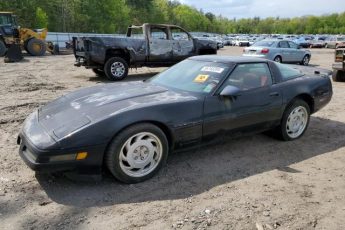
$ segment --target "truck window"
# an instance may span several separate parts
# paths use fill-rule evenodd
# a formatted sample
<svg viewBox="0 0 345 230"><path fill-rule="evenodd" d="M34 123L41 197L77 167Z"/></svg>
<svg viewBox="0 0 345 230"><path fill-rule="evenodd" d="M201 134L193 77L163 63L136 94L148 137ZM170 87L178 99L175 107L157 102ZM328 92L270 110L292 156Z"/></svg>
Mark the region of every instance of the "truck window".
<svg viewBox="0 0 345 230"><path fill-rule="evenodd" d="M190 40L190 38L188 34L186 32L179 28L171 28L172 38L174 40L182 40L186 41Z"/></svg>
<svg viewBox="0 0 345 230"><path fill-rule="evenodd" d="M168 40L168 37L167 28L151 27L150 33L150 37L153 39L157 39Z"/></svg>
<svg viewBox="0 0 345 230"><path fill-rule="evenodd" d="M143 39L145 38L143 32L143 28L141 27L136 28L134 27L135 28L130 28L130 32L129 36L132 38L139 39Z"/></svg>

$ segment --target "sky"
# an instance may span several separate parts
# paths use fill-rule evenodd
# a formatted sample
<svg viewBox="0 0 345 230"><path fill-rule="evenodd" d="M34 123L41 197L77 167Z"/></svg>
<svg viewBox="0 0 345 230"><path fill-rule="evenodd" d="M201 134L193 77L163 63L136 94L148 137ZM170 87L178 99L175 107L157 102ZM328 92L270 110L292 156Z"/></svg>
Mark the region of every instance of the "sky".
<svg viewBox="0 0 345 230"><path fill-rule="evenodd" d="M225 17L232 19L233 18L252 18L258 15L260 18L275 17L287 18L311 15L319 16L325 14L345 12L345 0L180 0L180 2L196 7L198 9L202 8L204 12L211 12L216 15L220 14Z"/></svg>

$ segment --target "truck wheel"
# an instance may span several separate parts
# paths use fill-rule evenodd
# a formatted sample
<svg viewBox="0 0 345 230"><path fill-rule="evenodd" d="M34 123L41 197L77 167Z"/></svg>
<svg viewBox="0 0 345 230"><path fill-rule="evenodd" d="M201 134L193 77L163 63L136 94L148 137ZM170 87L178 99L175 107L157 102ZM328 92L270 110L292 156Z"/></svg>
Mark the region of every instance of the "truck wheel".
<svg viewBox="0 0 345 230"><path fill-rule="evenodd" d="M7 51L7 49L3 41L1 39L0 42L0 57L6 56L5 55Z"/></svg>
<svg viewBox="0 0 345 230"><path fill-rule="evenodd" d="M118 81L124 79L128 74L128 65L126 61L122 58L118 57L112 57L114 58L110 58L106 63L104 67L104 70L105 74L109 80L114 81Z"/></svg>
<svg viewBox="0 0 345 230"><path fill-rule="evenodd" d="M345 71L338 70L334 70L332 76L333 81L337 82L341 81L345 81Z"/></svg>
<svg viewBox="0 0 345 230"><path fill-rule="evenodd" d="M46 43L43 41L35 38L31 38L27 43L27 50L30 55L35 56L43 56L46 52L47 46L46 48Z"/></svg>

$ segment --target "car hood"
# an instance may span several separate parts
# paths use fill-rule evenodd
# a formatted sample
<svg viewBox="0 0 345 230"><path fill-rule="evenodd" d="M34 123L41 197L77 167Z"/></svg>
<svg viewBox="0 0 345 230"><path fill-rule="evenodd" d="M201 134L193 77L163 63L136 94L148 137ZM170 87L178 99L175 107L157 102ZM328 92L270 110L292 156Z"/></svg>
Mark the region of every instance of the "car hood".
<svg viewBox="0 0 345 230"><path fill-rule="evenodd" d="M51 136L56 139L60 139L85 126L121 112L155 103L166 103L174 101L189 100L193 97L189 95L184 95L153 84L140 82L132 82L130 83L117 83L103 84L96 86L79 90L61 97L56 100L49 103L38 110L38 119L40 123Z"/></svg>

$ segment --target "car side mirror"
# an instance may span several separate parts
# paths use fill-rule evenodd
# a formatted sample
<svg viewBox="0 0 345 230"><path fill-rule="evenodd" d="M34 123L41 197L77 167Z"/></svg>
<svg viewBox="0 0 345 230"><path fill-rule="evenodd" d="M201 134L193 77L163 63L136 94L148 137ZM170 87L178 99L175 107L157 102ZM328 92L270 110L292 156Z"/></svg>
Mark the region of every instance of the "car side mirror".
<svg viewBox="0 0 345 230"><path fill-rule="evenodd" d="M240 94L241 90L238 87L229 85L227 86L220 92L220 96L227 97L235 97L240 96Z"/></svg>

